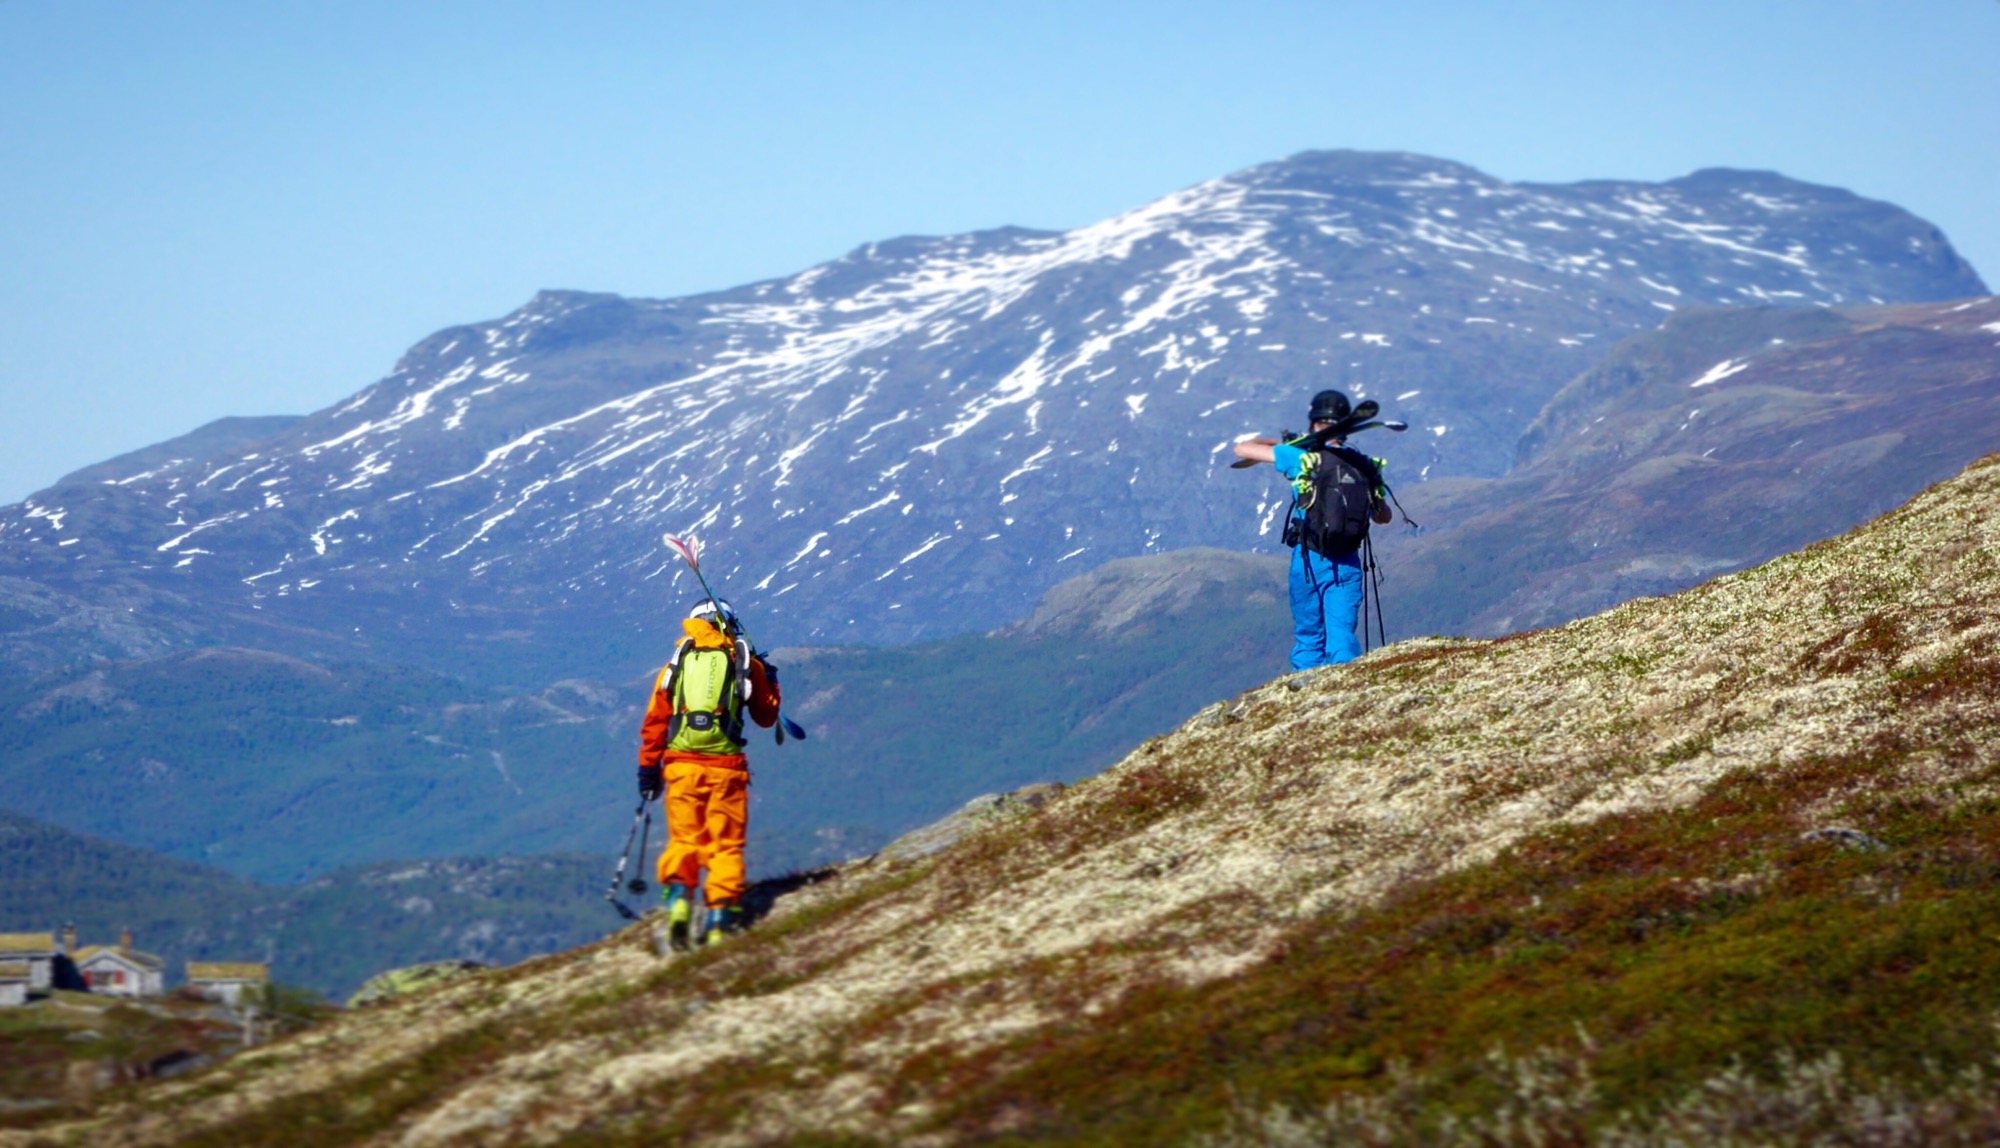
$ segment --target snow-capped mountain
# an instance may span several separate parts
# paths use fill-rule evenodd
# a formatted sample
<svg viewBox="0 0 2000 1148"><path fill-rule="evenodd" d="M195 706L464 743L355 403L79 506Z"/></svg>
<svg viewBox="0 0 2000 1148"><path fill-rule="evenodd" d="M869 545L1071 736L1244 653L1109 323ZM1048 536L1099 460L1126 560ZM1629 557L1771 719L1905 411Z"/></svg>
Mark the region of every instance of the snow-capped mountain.
<svg viewBox="0 0 2000 1148"><path fill-rule="evenodd" d="M1664 183L1510 184L1452 162L1405 154L1318 152L1217 179L1088 227L1058 234L1017 229L880 242L786 279L671 301L547 291L505 319L446 330L415 346L386 379L253 445L150 462L133 472L55 487L0 513L0 590L13 614L15 662L38 626L81 626L108 649L131 645L139 623L158 641L258 628L265 643L414 641L430 635L522 637L614 660L605 636L660 613L692 589L657 541L666 530L702 535L721 590L752 612L767 641L885 641L992 627L1022 616L1048 585L1109 559L1196 545L1271 547L1286 497L1266 472L1228 472L1230 443L1299 423L1311 391L1338 386L1414 424L1409 435L1368 439L1406 494L1430 476L1500 474L1545 400L1616 340L1688 307L1938 300L1983 294L1985 287L1934 227L1890 205L1768 173L1710 170Z"/></svg>

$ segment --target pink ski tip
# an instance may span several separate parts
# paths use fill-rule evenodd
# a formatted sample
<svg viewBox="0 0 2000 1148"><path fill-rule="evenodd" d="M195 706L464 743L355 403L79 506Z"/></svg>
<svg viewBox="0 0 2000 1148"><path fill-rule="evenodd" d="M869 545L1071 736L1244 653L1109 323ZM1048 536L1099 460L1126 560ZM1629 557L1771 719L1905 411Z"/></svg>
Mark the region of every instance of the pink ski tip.
<svg viewBox="0 0 2000 1148"><path fill-rule="evenodd" d="M672 534L664 534L663 542L682 557L691 566L698 566L699 541L692 535L684 539Z"/></svg>

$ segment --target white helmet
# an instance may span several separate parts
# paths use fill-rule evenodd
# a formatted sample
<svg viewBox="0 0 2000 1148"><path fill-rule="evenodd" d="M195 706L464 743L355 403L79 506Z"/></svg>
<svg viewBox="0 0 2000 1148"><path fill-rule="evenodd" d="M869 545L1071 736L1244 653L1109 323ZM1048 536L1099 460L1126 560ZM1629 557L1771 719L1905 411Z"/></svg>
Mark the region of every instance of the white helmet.
<svg viewBox="0 0 2000 1148"><path fill-rule="evenodd" d="M689 612L689 619L717 619L718 613L721 628L734 632L738 624L736 615L726 600L712 600L704 599Z"/></svg>

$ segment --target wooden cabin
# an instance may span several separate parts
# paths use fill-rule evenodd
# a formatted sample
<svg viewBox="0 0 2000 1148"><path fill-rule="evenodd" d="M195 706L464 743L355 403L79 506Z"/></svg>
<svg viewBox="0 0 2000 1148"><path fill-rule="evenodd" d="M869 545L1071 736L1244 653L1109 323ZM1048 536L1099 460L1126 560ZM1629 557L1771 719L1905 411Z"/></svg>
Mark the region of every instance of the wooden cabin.
<svg viewBox="0 0 2000 1148"><path fill-rule="evenodd" d="M72 957L85 984L92 993L126 997L156 996L165 993L165 958L134 950L131 930L122 932L119 946L88 946L76 952Z"/></svg>

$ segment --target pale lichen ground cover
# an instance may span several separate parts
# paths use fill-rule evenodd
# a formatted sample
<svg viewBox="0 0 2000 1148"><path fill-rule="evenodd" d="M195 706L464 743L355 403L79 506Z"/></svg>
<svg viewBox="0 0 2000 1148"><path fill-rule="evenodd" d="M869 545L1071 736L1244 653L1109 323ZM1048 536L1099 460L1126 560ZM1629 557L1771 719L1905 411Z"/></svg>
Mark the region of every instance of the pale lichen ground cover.
<svg viewBox="0 0 2000 1148"><path fill-rule="evenodd" d="M1359 913L1409 883L1483 864L1529 834L1611 815L1688 806L1734 770L1770 770L1848 754L1891 734L1919 747L1899 765L1906 777L1941 783L1993 764L1994 746L1949 755L1921 750L1953 727L1951 706L1926 710L1919 730L1891 702L1898 685L1993 652L2000 576L2000 465L1990 458L1882 520L1837 540L1669 598L1641 600L1565 627L1490 643L1432 639L1394 645L1350 666L1274 683L1216 705L1039 809L995 822L929 858L853 863L839 878L786 897L757 932L719 952L662 962L642 926L591 948L452 983L246 1055L200 1077L156 1085L81 1122L36 1133L0 1133L0 1144L260 1143L296 1123L304 1143L424 1145L553 1143L671 1125L687 1140L751 1144L809 1132L913 1142L950 1139L927 1125L931 1104L897 1097L896 1082L916 1064L965 1066L1057 1021L1092 1015L1141 985L1210 983L1256 965L1297 921ZM383 1083L399 1075L421 1082L399 1094Z"/></svg>

